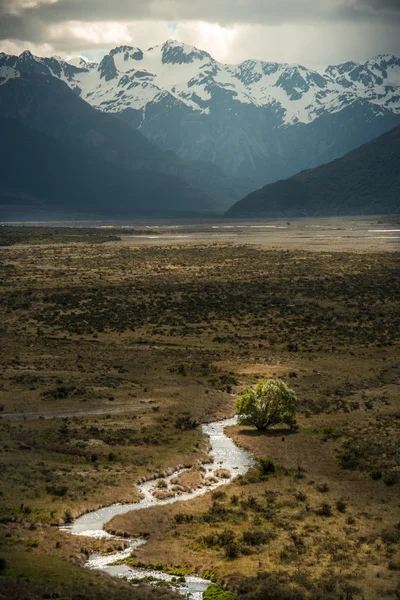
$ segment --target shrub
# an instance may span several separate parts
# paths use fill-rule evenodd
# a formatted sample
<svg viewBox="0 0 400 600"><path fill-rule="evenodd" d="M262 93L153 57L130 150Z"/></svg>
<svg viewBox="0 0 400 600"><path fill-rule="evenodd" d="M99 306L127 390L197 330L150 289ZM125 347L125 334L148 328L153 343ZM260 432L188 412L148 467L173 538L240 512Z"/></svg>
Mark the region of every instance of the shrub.
<svg viewBox="0 0 400 600"><path fill-rule="evenodd" d="M73 517L71 511L68 509L67 509L64 514L64 522L65 524L69 524L73 522Z"/></svg>
<svg viewBox="0 0 400 600"><path fill-rule="evenodd" d="M226 498L226 494L224 491L220 490L215 490L211 495L213 500L223 500Z"/></svg>
<svg viewBox="0 0 400 600"><path fill-rule="evenodd" d="M293 475L295 479L304 479L305 477L305 472L306 472L304 468L300 466L299 465Z"/></svg>
<svg viewBox="0 0 400 600"><path fill-rule="evenodd" d="M0 558L0 574L4 572L6 570L7 566L7 562L5 558L1 557Z"/></svg>
<svg viewBox="0 0 400 600"><path fill-rule="evenodd" d="M65 496L68 490L68 487L64 485L56 486L58 485L46 485L46 492L55 496L61 497Z"/></svg>
<svg viewBox="0 0 400 600"><path fill-rule="evenodd" d="M390 473L385 473L384 477L383 475L383 480L385 484L389 487L394 485L398 483L399 481L399 477L397 473L393 472L388 472Z"/></svg>
<svg viewBox="0 0 400 600"><path fill-rule="evenodd" d="M258 531L247 531L243 532L242 541L246 544L252 546L257 546L266 544L270 542L276 535L272 532L267 532L256 530Z"/></svg>
<svg viewBox="0 0 400 600"><path fill-rule="evenodd" d="M193 430L199 427L200 423L198 421L194 420L188 415L184 415L182 416L177 418L175 422L175 427L178 429L185 431L189 430Z"/></svg>
<svg viewBox="0 0 400 600"><path fill-rule="evenodd" d="M184 513L177 513L174 517L175 522L178 524L186 523L194 521L193 520L193 515Z"/></svg>
<svg viewBox="0 0 400 600"><path fill-rule="evenodd" d="M216 571L212 570L206 570L202 573L202 577L212 582L212 583L216 583L218 580L218 576L216 572ZM203 597L204 599L204 594Z"/></svg>
<svg viewBox="0 0 400 600"><path fill-rule="evenodd" d="M201 540L203 544L210 548L215 547L217 548L224 547L234 542L235 536L233 531L229 530L224 530L220 533L215 533L208 535L202 537Z"/></svg>
<svg viewBox="0 0 400 600"><path fill-rule="evenodd" d="M316 486L318 491L321 493L325 493L329 491L329 486L325 483L321 484L319 484Z"/></svg>
<svg viewBox="0 0 400 600"><path fill-rule="evenodd" d="M302 491L298 491L295 495L295 497L298 501L303 502L305 502L307 500L307 496Z"/></svg>
<svg viewBox="0 0 400 600"><path fill-rule="evenodd" d="M400 531L399 526L395 528L390 530L386 530L382 531L381 536L381 538L384 543L391 544L399 543L400 541Z"/></svg>
<svg viewBox="0 0 400 600"><path fill-rule="evenodd" d="M188 574L188 570L186 567L182 566L178 567L176 567L172 569L167 570L167 574L173 576L179 577L183 577Z"/></svg>
<svg viewBox="0 0 400 600"><path fill-rule="evenodd" d="M209 586L205 592L203 592L203 600L236 600L236 595L231 592L224 590L219 584L214 584Z"/></svg>
<svg viewBox="0 0 400 600"><path fill-rule="evenodd" d="M262 477L265 477L276 472L276 467L274 463L269 459L264 458L260 458L259 461L259 467L260 473Z"/></svg>
<svg viewBox="0 0 400 600"><path fill-rule="evenodd" d="M238 544L234 542L227 544L224 548L225 557L230 560L232 560L238 558L240 554L240 548Z"/></svg>
<svg viewBox="0 0 400 600"><path fill-rule="evenodd" d="M239 423L245 425L254 425L257 429L262 431L272 426L283 422L291 427L295 426L296 397L294 392L281 379L264 379L257 384L255 388L246 388L237 400L237 409L239 417Z"/></svg>
<svg viewBox="0 0 400 600"><path fill-rule="evenodd" d="M323 503L320 508L315 511L319 516L330 517L332 516L333 512L331 506L327 503Z"/></svg>

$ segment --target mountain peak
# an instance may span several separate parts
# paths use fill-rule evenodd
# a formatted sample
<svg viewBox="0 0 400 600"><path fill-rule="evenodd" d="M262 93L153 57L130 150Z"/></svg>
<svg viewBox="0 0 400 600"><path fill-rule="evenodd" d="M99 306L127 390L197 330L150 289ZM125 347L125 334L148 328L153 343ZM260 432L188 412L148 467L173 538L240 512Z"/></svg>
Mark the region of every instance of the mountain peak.
<svg viewBox="0 0 400 600"><path fill-rule="evenodd" d="M78 67L83 67L88 65L89 63L89 61L85 58L81 56L77 57L73 57L73 58L68 60L67 63L73 66Z"/></svg>
<svg viewBox="0 0 400 600"><path fill-rule="evenodd" d="M115 48L110 51L109 56L123 55L125 61L129 60L130 58L134 60L143 60L143 51L139 48L131 46L124 45Z"/></svg>
<svg viewBox="0 0 400 600"><path fill-rule="evenodd" d="M114 49L110 50L109 54L112 56L116 54L127 52L137 49L132 46L127 45L123 45L121 46L115 47Z"/></svg>
<svg viewBox="0 0 400 600"><path fill-rule="evenodd" d="M30 60L35 58L29 50L25 50L18 57L20 61L25 61Z"/></svg>
<svg viewBox="0 0 400 600"><path fill-rule="evenodd" d="M175 40L169 39L161 46L162 60L163 64L169 63L170 64L187 64L192 63L197 60L211 59L211 55L205 51L199 50L195 47Z"/></svg>
<svg viewBox="0 0 400 600"><path fill-rule="evenodd" d="M185 42L180 42L177 40L173 39L169 39L161 46L164 47L179 47L186 48L195 49L194 46L183 43Z"/></svg>

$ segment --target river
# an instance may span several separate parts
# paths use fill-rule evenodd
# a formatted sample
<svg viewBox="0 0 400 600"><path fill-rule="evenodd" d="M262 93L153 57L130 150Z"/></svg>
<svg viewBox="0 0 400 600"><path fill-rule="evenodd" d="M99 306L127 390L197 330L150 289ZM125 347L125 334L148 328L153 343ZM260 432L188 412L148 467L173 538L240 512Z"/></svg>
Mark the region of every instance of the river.
<svg viewBox="0 0 400 600"><path fill-rule="evenodd" d="M225 472L225 478L220 478L210 485L204 486L191 492L181 493L171 497L158 499L152 494L156 491L158 478L147 481L137 486L142 496L139 502L132 504L115 504L95 511L89 512L75 520L73 524L62 527L62 530L74 535L114 539L121 539L110 534L104 530L104 525L115 516L156 506L186 501L203 494L208 493L220 486L231 482L234 477L246 473L254 463L252 456L238 446L225 434L224 429L237 423L237 417L225 420L202 425L202 431L209 437L211 462L206 465L207 472L205 476L213 476L215 471L222 470L229 472L230 476ZM135 548L145 543L144 539L129 539L123 538L123 542L128 543L128 547L123 550L112 555L92 555L86 563L86 567L101 570L113 576L122 577L129 579L142 579L151 575L159 580L175 582L176 578L158 571L150 571L146 569L131 568L124 564L116 565L112 563L128 558ZM194 576L185 576L185 582L177 583L175 589L190 600L198 600L202 598L203 593L211 583L207 580ZM166 489L171 488L171 481L186 470L181 469L164 478Z"/></svg>

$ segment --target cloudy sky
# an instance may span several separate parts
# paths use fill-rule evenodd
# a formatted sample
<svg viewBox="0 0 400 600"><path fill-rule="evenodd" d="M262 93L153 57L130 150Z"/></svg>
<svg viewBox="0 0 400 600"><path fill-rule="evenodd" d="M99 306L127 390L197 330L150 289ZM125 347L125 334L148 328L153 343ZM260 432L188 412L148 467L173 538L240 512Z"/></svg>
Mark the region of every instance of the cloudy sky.
<svg viewBox="0 0 400 600"><path fill-rule="evenodd" d="M209 52L220 61L235 63L250 58L303 64L312 67L352 60L363 60L376 54L389 53L400 56L400 0L0 0L0 52L19 53L26 48L41 56L56 54L67 58L80 55L93 59L99 58L115 46L127 44L145 49L171 38L194 45Z"/></svg>

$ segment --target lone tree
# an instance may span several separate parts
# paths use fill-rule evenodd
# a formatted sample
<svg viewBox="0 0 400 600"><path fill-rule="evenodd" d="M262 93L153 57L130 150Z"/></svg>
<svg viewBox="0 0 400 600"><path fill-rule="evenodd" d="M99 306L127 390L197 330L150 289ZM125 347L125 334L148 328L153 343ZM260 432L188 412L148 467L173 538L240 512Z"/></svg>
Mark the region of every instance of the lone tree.
<svg viewBox="0 0 400 600"><path fill-rule="evenodd" d="M246 388L242 394L238 397L237 401L238 423L244 425L252 425L261 431L280 423L284 423L292 427L295 425L296 399L295 393L281 379L264 379L257 384L255 388Z"/></svg>

